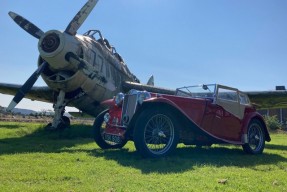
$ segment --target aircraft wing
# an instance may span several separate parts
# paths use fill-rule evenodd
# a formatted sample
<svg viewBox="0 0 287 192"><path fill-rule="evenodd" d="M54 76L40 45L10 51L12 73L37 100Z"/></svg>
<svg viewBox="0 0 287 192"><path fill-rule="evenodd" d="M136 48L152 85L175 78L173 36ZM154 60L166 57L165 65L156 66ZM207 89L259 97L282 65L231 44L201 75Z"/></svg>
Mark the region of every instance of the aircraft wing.
<svg viewBox="0 0 287 192"><path fill-rule="evenodd" d="M282 108L286 108L287 106L287 91L285 90L277 90L275 91L257 91L245 92L248 96L252 104L256 106L257 109L267 109Z"/></svg>
<svg viewBox="0 0 287 192"><path fill-rule="evenodd" d="M25 99L26 98L33 100L46 102L51 103L53 103L53 90L46 86L33 86L31 90L25 95ZM0 83L0 93L14 96L21 87L23 85L13 84Z"/></svg>
<svg viewBox="0 0 287 192"><path fill-rule="evenodd" d="M267 109L282 108L286 108L287 106L287 91L285 90L278 90L274 91L253 91L245 92L248 96L252 104L258 109ZM175 90L174 90L158 87L131 82L124 82L122 86L123 86L123 90L126 92L130 90L131 89L144 90L157 93L174 95L175 94Z"/></svg>
<svg viewBox="0 0 287 192"><path fill-rule="evenodd" d="M249 97L252 104L256 106L257 109L264 109L283 108L287 107L287 90L281 90L279 91L253 91L245 92ZM33 100L47 102L52 104L54 99L53 96L53 90L46 86L33 86L31 90L26 94L25 98ZM175 90L158 87L131 82L123 82L122 87L125 92L131 89L144 90L157 93L175 95ZM5 94L11 95L15 95L16 93L22 85L12 84L0 83L0 93Z"/></svg>

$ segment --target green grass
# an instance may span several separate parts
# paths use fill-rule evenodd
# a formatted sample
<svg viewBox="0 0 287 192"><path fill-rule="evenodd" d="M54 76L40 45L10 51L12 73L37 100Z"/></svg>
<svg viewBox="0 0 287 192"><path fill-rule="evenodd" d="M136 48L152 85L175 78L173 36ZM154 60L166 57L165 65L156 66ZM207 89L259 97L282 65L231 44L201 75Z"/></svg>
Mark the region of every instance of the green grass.
<svg viewBox="0 0 287 192"><path fill-rule="evenodd" d="M91 126L83 125L74 125L69 129L62 132L45 132L42 124L28 123L16 123L0 122L0 191L64 191L68 192L77 191L102 191L106 192L129 191L265 191L287 191L287 134L271 134L272 141L267 144L263 154L257 156L244 154L241 147L229 145L216 145L209 148L197 148L180 145L174 154L168 157L160 159L143 159L135 150L134 145L130 141L122 150L102 150L96 145L91 137Z"/></svg>

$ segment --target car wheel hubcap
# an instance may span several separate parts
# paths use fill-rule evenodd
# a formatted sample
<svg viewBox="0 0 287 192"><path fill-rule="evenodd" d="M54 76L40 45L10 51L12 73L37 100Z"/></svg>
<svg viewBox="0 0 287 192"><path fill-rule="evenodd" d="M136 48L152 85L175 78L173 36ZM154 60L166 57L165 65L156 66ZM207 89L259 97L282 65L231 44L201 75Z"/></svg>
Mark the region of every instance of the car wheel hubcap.
<svg viewBox="0 0 287 192"><path fill-rule="evenodd" d="M259 125L255 124L250 127L248 135L249 135L249 142L250 148L254 151L258 151L261 147L263 143L263 134L262 130Z"/></svg>
<svg viewBox="0 0 287 192"><path fill-rule="evenodd" d="M174 127L172 121L166 116L162 114L158 114L150 118L145 127L144 137L144 141L149 151L153 153L154 154L163 154L167 152L170 148L173 142L174 138Z"/></svg>

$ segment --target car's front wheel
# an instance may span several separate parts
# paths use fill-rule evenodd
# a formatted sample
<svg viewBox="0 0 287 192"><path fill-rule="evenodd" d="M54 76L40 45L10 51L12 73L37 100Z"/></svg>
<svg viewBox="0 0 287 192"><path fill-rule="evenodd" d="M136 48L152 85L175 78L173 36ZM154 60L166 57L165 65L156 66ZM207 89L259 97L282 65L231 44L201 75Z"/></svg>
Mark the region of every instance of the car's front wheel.
<svg viewBox="0 0 287 192"><path fill-rule="evenodd" d="M143 111L137 120L135 125L134 134L134 143L136 148L140 153L143 157L160 157L165 156L170 153L176 148L179 138L179 133L176 120L170 112L166 110L162 109L149 109L144 111Z"/></svg>
<svg viewBox="0 0 287 192"><path fill-rule="evenodd" d="M261 123L257 120L252 120L249 125L248 127L247 134L247 140L248 142L246 144L242 145L244 152L248 153L249 154L260 154L263 152L265 145L265 138L264 129Z"/></svg>
<svg viewBox="0 0 287 192"><path fill-rule="evenodd" d="M120 141L122 142L120 143L115 143L104 139L104 133L106 126L107 126L105 121L104 120L104 116L107 112L108 111L104 111L96 117L93 127L94 131L94 139L98 146L103 149L113 149L122 148L127 142L127 140Z"/></svg>

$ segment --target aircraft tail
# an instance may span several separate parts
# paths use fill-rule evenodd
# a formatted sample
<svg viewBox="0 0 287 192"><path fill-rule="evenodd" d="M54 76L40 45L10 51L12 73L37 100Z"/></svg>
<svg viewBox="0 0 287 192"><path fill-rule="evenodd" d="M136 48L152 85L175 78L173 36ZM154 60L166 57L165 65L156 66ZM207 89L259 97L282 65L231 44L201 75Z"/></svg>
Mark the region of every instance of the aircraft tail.
<svg viewBox="0 0 287 192"><path fill-rule="evenodd" d="M146 85L153 86L154 86L154 76L152 75L149 79Z"/></svg>

